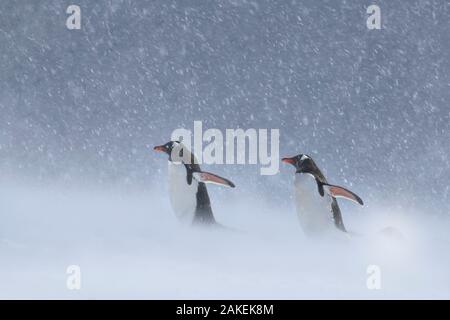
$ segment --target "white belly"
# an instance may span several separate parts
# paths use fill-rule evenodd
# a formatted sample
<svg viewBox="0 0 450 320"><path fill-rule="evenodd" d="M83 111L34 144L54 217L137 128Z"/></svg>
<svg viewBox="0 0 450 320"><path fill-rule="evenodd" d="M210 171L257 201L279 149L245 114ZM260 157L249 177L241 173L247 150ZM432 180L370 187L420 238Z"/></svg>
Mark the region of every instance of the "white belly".
<svg viewBox="0 0 450 320"><path fill-rule="evenodd" d="M309 174L297 173L295 174L294 195L297 213L303 230L306 234L311 235L330 232L335 230L334 222L332 217L331 206L332 198L326 194L323 197L319 194L317 184L313 176Z"/></svg>
<svg viewBox="0 0 450 320"><path fill-rule="evenodd" d="M196 206L196 197L198 186L198 182L193 178L191 185L188 185L187 180L187 174L185 166L181 164L172 163L170 160L168 163L169 187L169 197L172 208L177 218L182 222L188 224L192 223L195 214Z"/></svg>

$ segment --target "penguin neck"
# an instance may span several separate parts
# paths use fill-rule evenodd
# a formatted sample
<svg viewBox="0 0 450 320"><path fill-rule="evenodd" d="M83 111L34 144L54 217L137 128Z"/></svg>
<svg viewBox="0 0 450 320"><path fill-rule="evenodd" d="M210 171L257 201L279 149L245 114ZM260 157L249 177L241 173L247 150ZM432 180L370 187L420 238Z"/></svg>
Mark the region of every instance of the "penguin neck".
<svg viewBox="0 0 450 320"><path fill-rule="evenodd" d="M304 174L310 176L316 180L321 182L326 183L326 180L324 176L321 171L318 168L314 169L309 168L305 169L298 169L296 170L296 174Z"/></svg>

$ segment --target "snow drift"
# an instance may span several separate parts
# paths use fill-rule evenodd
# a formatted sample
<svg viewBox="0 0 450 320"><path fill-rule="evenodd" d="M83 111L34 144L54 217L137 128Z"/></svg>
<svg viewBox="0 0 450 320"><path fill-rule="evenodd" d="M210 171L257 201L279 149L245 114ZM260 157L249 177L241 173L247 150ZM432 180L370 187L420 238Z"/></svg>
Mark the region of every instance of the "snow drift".
<svg viewBox="0 0 450 320"><path fill-rule="evenodd" d="M158 188L140 191L104 190L56 186L43 188L7 184L0 188L0 298L181 298L376 298L450 298L450 284L449 219L431 217L421 212L408 212L378 204L366 212L344 211L344 218L348 228L359 234L343 239L308 239L303 235L292 207L255 199L250 193L225 200L210 187L213 204L217 219L233 230L214 230L181 227L171 211L166 193ZM78 265L81 269L81 290L68 291L66 269L70 265ZM372 291L367 288L368 270L371 265L379 266L381 273L381 289ZM388 237L378 234L378 230L387 225L403 230L404 239Z"/></svg>

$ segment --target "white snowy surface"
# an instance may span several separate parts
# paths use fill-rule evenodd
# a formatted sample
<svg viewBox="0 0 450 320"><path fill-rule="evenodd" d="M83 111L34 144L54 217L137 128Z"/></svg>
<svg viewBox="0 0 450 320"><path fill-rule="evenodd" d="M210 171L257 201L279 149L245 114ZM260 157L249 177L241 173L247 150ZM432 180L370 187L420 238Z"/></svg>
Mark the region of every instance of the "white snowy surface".
<svg viewBox="0 0 450 320"><path fill-rule="evenodd" d="M216 189L209 188L217 219L236 231L191 229L179 225L171 211L166 193L157 186L152 190L140 192L52 187L23 187L2 184L0 190L0 298L125 299L170 298L181 299L188 298L199 299L222 298L228 299L257 298L293 299L298 298L360 298L364 299L401 298L450 298L450 280L449 219L418 212L404 212L380 205L369 204L361 209L346 209L344 216L347 228L359 234L347 239L308 239L302 234L294 211L287 201L281 206L235 193L227 198L217 195ZM81 268L81 290L71 291L66 288L66 267L78 264ZM369 265L378 265L381 269L381 290L369 290L366 285L367 275L366 270ZM393 226L403 233L405 239L389 238L376 233L385 226Z"/></svg>

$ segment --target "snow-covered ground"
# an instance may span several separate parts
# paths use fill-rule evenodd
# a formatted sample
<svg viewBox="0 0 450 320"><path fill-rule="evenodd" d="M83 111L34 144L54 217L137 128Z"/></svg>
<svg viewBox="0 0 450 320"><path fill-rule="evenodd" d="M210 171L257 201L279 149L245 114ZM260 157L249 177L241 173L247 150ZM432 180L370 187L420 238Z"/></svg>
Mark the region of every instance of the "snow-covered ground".
<svg viewBox="0 0 450 320"><path fill-rule="evenodd" d="M180 226L173 216L166 193L158 186L142 192L80 188L13 186L3 183L0 189L0 298L61 298L65 299L134 298L287 298L450 298L450 249L449 219L418 212L407 212L385 205L370 205L360 210L345 206L344 219L348 228L359 234L350 238L314 240L305 238L301 231L294 211L288 201L280 206L254 198L233 193L226 198L210 186L210 192L217 219L236 231L191 229ZM78 265L81 269L81 289L70 291L66 286L68 265ZM381 269L381 290L367 289L367 267L375 264ZM404 238L382 236L376 232L386 226L393 226L403 232Z"/></svg>

